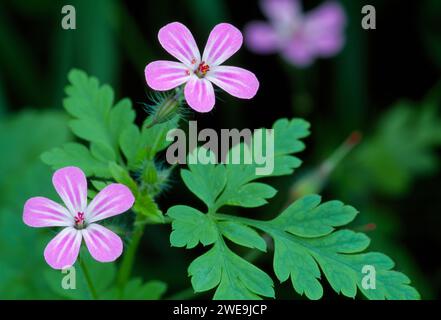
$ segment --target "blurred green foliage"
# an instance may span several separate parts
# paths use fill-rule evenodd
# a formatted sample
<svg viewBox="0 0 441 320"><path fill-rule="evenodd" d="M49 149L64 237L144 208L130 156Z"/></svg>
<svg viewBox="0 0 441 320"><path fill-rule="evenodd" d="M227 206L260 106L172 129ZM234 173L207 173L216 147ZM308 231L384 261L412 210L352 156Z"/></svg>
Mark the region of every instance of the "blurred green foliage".
<svg viewBox="0 0 441 320"><path fill-rule="evenodd" d="M47 230L29 229L22 221L23 204L29 197L38 195L45 196L55 196L51 183L51 170L40 161L40 155L43 151L66 141L69 137L65 116L59 113L51 112L24 111L16 115L6 117L0 120L0 147L3 151L0 166L0 267L0 298L24 298L28 297L41 298L48 298L53 297L42 274L48 269L43 257L41 249L48 240L50 235Z"/></svg>
<svg viewBox="0 0 441 320"><path fill-rule="evenodd" d="M372 135L367 136L342 169L337 171L335 178L347 192L360 195L373 192L391 196L399 196L408 191L412 182L416 177L434 174L438 169L440 160L435 150L441 145L441 119L439 115L439 106L432 103L420 103L401 102L394 106L381 117ZM351 174L347 175L349 170Z"/></svg>
<svg viewBox="0 0 441 320"><path fill-rule="evenodd" d="M41 195L56 198L50 180L53 171L39 160L40 154L53 148L58 148L73 140L69 133L66 114L59 112L68 71L73 67L81 68L116 89L116 97L135 94L134 103L144 99L143 69L147 61L165 56L156 41L156 33L163 24L175 20L180 20L189 24L198 40L204 38L215 23L229 21L241 26L249 20L262 18L259 9L247 2L245 11L236 1L211 0L157 1L140 4L140 11L134 4L117 0L6 0L0 2L0 146L2 152L0 168L0 298L63 298L50 284L55 280L50 276L41 249L53 235L52 231L27 228L22 222L22 205L30 196ZM414 239L404 224L409 221L399 204L411 195L417 182L439 181L439 156L441 121L439 114L439 100L423 98L441 68L441 3L437 0L418 1L409 6L410 15L399 1L372 1L380 17L377 32L365 33L359 27L359 7L367 1L342 0L348 14L347 45L340 56L305 71L300 80L307 82L307 95L301 94L311 104L310 115L315 137L304 156L308 163L319 161L338 139L354 129L364 129L365 139L341 164L331 177L325 192L331 196L352 204L361 212L353 226L363 228L366 224L375 223L377 228L369 233L373 248L393 256L399 268L409 275L424 298L436 297L440 293L441 277L436 282L434 270L441 267L418 259L417 249L408 247L409 239L425 244L438 238L439 234L423 234L428 238ZM251 114L256 113L255 123L261 124L263 118L268 121L277 112L283 116L291 116L290 99L301 87L297 75L269 80L265 64L275 71L275 75L297 71L277 66L274 56L267 59L248 56L243 61L252 60L250 67L261 73L262 83L267 86L287 80L288 86L276 103L273 88L261 87L262 96L271 98L271 112L260 105L253 106L253 111L236 112L238 105L222 107L209 121L219 117L221 127L254 126ZM181 252L168 249L168 230L152 230L145 235L141 262L136 269L138 275L169 275L173 291L188 286ZM67 32L59 27L61 6L71 4L77 8L79 29L74 32ZM162 283L144 283L139 279L129 283L134 292L141 288L158 298L165 288ZM372 74L379 70L378 63L384 68L377 72L394 72L393 83L375 87ZM406 34L406 40L388 37L383 44L377 39L396 24L395 31ZM189 196L177 183L172 198ZM402 56L406 61L393 71L386 68ZM406 70L415 66L423 71L416 78ZM415 203L414 210L425 210L429 211L430 204ZM413 34L400 30L400 22L409 28L417 28ZM283 181L279 190L288 190L291 181ZM165 200L164 209L175 202ZM437 195L434 188L425 192ZM263 211L270 212L274 207L265 207ZM436 87L431 91L439 94L440 88ZM405 90L410 86L416 89L411 92ZM174 267L180 268L181 272L174 272ZM56 278L61 273L51 272ZM391 106L391 100L400 102ZM409 102L410 95L416 102Z"/></svg>
<svg viewBox="0 0 441 320"><path fill-rule="evenodd" d="M0 271L0 299L20 299L27 298L46 299L50 298L89 299L90 295L81 270L77 269L77 290L65 290L61 288L60 283L67 274L49 268L44 260L42 250L55 234L54 230L29 228L23 223L22 218L23 203L29 198L36 195L57 198L50 181L52 174L51 170L41 162L40 155L45 151L62 144L70 139L66 115L56 112L39 112L25 110L16 115L7 117L0 120L0 149L5 150L13 150L13 152L5 152L0 167ZM116 288L110 287L114 280L116 273L115 264L96 264L84 249L81 259L85 259L98 292L102 294L101 298L112 299L121 298L128 299L158 299L165 291L166 287L164 283L157 281L152 281L144 284L138 279L131 280L121 297Z"/></svg>
<svg viewBox="0 0 441 320"><path fill-rule="evenodd" d="M336 171L331 178L331 188L341 197L354 199L362 214L357 222L357 226L373 225L376 230L370 232L373 240L372 248L396 255L397 264L415 281L417 287L422 293L423 297L432 298L435 294L429 282L420 272L416 262L409 251L403 248L401 242L403 226L402 213L396 212L386 206L388 202L392 204L394 199L403 199L410 191L414 182L419 179L428 179L439 172L440 159L437 151L441 145L441 121L440 110L441 104L439 84L430 90L426 97L419 103L407 101L398 102L380 117L378 122L373 130Z"/></svg>

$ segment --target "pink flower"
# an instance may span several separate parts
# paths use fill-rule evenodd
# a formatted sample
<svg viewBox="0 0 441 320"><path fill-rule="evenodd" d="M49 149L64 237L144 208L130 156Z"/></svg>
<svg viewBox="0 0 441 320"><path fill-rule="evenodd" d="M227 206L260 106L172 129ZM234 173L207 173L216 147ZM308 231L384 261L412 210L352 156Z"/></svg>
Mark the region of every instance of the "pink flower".
<svg viewBox="0 0 441 320"><path fill-rule="evenodd" d="M252 51L262 54L268 54L278 52L285 58L292 63L300 67L305 67L309 65L318 57L329 57L334 55L340 51L344 43L344 29L346 22L345 14L342 7L338 3L332 2L327 2L318 7L307 14L303 14L299 0L261 0L261 8L263 12L269 20L269 24L262 21L251 22L247 25L245 31L245 38L247 45Z"/></svg>
<svg viewBox="0 0 441 320"><path fill-rule="evenodd" d="M55 269L62 269L72 266L77 258L83 238L90 253L95 260L102 262L110 262L115 260L121 255L123 246L121 238L108 229L96 223L101 220L120 214L131 208L134 202L134 197L129 189L123 184L111 184L102 189L91 202L87 205L87 180L82 170L76 167L66 167L56 171L53 176L53 184L57 192L64 203L65 207L49 199L42 197L32 197L24 204L23 219L24 223L32 227L65 227L47 245L44 252L44 256L48 264Z"/></svg>
<svg viewBox="0 0 441 320"><path fill-rule="evenodd" d="M259 86L259 82L253 73L241 68L230 66L220 66L241 47L243 40L241 32L230 24L222 23L215 26L210 34L202 56L191 33L186 26L178 22L173 22L161 28L158 34L159 41L164 49L181 62L165 61L156 61L146 65L145 74L147 83L153 90L164 91L169 90L185 84L184 93L187 102L192 109L199 112L209 112L214 107L215 97L213 83L235 97L246 99L250 99L255 96Z"/></svg>

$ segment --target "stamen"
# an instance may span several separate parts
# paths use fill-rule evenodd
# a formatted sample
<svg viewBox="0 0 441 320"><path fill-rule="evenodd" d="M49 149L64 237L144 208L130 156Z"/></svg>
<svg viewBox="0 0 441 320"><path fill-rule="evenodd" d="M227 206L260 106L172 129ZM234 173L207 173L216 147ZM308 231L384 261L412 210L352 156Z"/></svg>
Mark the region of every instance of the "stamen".
<svg viewBox="0 0 441 320"><path fill-rule="evenodd" d="M76 217L74 217L75 225L76 228L80 228L80 229L84 227L85 217L83 212L78 212Z"/></svg>
<svg viewBox="0 0 441 320"><path fill-rule="evenodd" d="M186 71L187 76L188 74L189 76L192 71L197 77L202 78L203 78L210 69L209 65L206 64L205 61L203 61L199 63L195 69L191 71L191 70ZM193 64L193 61L192 62Z"/></svg>
<svg viewBox="0 0 441 320"><path fill-rule="evenodd" d="M210 69L210 67L206 64L205 63L203 60L199 65L198 67L198 71L203 75L205 75Z"/></svg>

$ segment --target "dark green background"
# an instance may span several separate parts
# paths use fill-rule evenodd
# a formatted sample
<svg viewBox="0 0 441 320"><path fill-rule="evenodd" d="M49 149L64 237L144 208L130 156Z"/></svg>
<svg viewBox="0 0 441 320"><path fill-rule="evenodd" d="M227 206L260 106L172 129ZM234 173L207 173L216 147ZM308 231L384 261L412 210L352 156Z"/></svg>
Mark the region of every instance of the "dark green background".
<svg viewBox="0 0 441 320"><path fill-rule="evenodd" d="M377 29L368 31L361 29L361 8L367 1L341 0L348 14L347 41L344 49L337 57L319 61L307 69L299 70L275 56L257 56L244 48L228 62L256 72L262 86L254 100L244 102L220 93L215 110L208 114L190 114L188 118L198 120L198 128L249 128L268 127L279 117L303 117L312 123L312 134L307 140L307 149L301 156L305 164L294 176L272 181L280 192L272 204L257 210L236 213L264 217L276 214L288 197L291 185L316 168L354 130L362 131L364 139L341 163L325 184L323 192L325 199L337 198L358 208L362 212L352 227L362 230L367 223L376 223L376 229L367 233L372 239L372 249L384 251L397 262L397 269L407 273L424 298L439 298L441 294L441 235L441 192L439 170L441 135L441 120L439 112L441 101L440 71L441 65L441 2L436 0L412 1L386 0L368 1L377 8ZM145 64L156 59L173 59L159 46L156 33L166 23L179 20L190 28L202 49L211 28L219 22L230 22L241 29L251 19L264 19L255 1L187 0L136 1L96 0L55 1L51 0L1 0L0 8L0 298L56 298L42 274L49 268L43 260L43 249L52 232L25 228L21 219L23 202L29 197L36 195L54 195L50 181L52 171L38 160L41 153L72 138L67 128L67 117L62 108L63 89L67 82L66 74L73 67L82 69L114 87L117 97L129 96L136 105L139 123L146 117L143 107L149 92L144 79ZM158 279L169 283L169 295L189 287L186 268L195 254L181 249L169 249L169 227L152 226L146 230L135 271L144 280ZM158 199L163 210L177 203L199 205L174 174L173 185ZM77 30L61 29L61 7L66 4L75 5L77 17ZM297 298L289 284L282 284L278 296L282 298ZM322 1L305 1L307 11ZM337 298L330 288L326 288L326 299ZM263 258L259 264L268 267L272 262Z"/></svg>

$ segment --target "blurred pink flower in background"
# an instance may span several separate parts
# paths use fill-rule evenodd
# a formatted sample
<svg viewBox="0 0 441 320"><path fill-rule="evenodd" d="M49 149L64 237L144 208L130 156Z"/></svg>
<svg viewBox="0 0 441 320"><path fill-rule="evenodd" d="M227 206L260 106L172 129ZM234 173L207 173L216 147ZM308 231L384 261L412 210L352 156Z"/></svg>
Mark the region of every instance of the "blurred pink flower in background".
<svg viewBox="0 0 441 320"><path fill-rule="evenodd" d="M305 14L302 11L301 5L299 0L261 0L261 9L268 19L268 23L261 21L254 21L249 23L245 29L245 41L250 50L260 54L280 53L284 58L296 66L303 67L309 66L316 58L333 56L341 50L344 44L344 29L346 22L345 12L340 4L332 1L328 1L316 8Z"/></svg>
<svg viewBox="0 0 441 320"><path fill-rule="evenodd" d="M61 231L53 238L45 248L44 255L47 262L53 269L62 269L72 266L77 259L83 238L90 253L95 260L102 262L110 262L115 260L121 255L123 247L122 241L118 235L106 228L96 223L102 220L122 213L130 209L134 202L134 197L131 191L125 185L113 183L108 185L97 194L90 204L87 204L87 180L82 170L76 167L66 167L56 171L53 176L53 184L57 192L64 203L65 207L47 198L41 197L30 198L24 205L23 220L26 225L33 227L64 227Z"/></svg>
<svg viewBox="0 0 441 320"><path fill-rule="evenodd" d="M147 83L153 90L164 91L169 90L185 84L184 93L186 101L191 108L199 112L209 112L215 105L215 96L213 83L230 94L238 98L247 99L254 97L259 87L259 83L255 75L250 71L237 67L220 65L240 49L243 41L242 33L231 24L223 23L216 25L211 32L207 41L202 57L193 36L186 26L178 22L172 22L161 28L158 34L159 42L166 51L181 62L157 60L148 64L145 69L145 75Z"/></svg>

